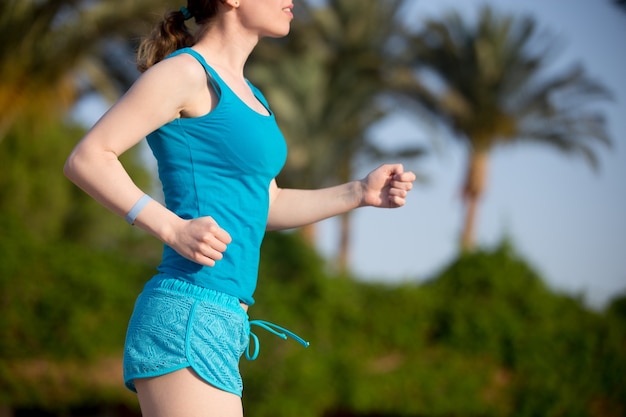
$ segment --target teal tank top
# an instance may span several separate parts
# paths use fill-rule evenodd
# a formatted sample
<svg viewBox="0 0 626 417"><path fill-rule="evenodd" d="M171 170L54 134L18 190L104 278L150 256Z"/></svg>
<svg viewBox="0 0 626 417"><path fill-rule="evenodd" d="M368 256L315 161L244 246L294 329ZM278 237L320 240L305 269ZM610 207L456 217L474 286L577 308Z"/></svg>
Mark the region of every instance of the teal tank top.
<svg viewBox="0 0 626 417"><path fill-rule="evenodd" d="M196 285L232 295L249 305L254 303L253 294L257 283L260 248L265 232L269 207L269 185L283 167L287 154L286 143L266 100L260 91L249 83L258 100L268 109L269 116L258 113L246 105L196 51L186 47L169 56L185 53L191 54L202 64L218 97L218 103L211 112L201 117L176 119L148 135L147 141L158 163L158 173L162 184L166 207L186 220L209 215L233 238L222 259L212 267L203 266L181 256L169 246L165 245L162 260L158 268L159 272L178 278Z"/></svg>

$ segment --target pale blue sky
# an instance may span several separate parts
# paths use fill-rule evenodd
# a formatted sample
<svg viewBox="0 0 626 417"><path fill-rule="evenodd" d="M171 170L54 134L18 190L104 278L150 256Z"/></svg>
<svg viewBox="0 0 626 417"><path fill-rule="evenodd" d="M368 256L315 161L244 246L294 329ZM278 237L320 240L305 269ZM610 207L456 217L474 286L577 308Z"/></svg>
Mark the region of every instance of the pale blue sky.
<svg viewBox="0 0 626 417"><path fill-rule="evenodd" d="M487 2L500 11L532 13L543 26L563 41L563 52L558 62L564 65L581 61L590 75L603 82L615 94L615 101L604 106L615 145L611 150L599 149L601 171L595 174L581 159L564 156L549 148L526 145L498 149L493 155L487 192L479 213L478 242L487 248L498 243L504 235L510 236L518 252L542 274L553 289L584 295L590 305L601 306L613 295L626 289L626 49L622 46L626 35L626 15L606 0L492 0ZM439 137L440 142L449 145L417 166L433 179L430 185L417 187L410 196L406 207L391 211L363 209L356 212L351 260L351 268L364 279L389 282L412 281L429 278L455 258L463 208L457 195L465 163L463 150L454 143L445 141L445 133L430 130L418 121L399 116L375 131L376 137L387 141L410 134L415 138ZM419 23L425 16L436 16L453 7L472 17L484 2L476 0L416 0L406 18ZM333 254L336 240L336 222L330 219L321 225L319 247L325 254Z"/></svg>

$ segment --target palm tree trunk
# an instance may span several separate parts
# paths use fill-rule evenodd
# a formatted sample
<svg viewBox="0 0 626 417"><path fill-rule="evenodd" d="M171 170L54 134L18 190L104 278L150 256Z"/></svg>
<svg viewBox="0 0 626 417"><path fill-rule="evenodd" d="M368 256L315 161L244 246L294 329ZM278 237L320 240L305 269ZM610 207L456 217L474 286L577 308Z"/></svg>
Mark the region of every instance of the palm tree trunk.
<svg viewBox="0 0 626 417"><path fill-rule="evenodd" d="M306 243L312 246L314 246L316 242L317 234L316 224L311 224L303 226L302 227L298 229L298 232L303 239Z"/></svg>
<svg viewBox="0 0 626 417"><path fill-rule="evenodd" d="M349 260L350 239L351 225L350 213L346 213L340 216L340 224L339 251L337 261L338 271L341 276L347 276Z"/></svg>
<svg viewBox="0 0 626 417"><path fill-rule="evenodd" d="M465 217L463 229L461 239L461 248L463 252L469 252L475 248L475 242L474 238L475 234L475 226L477 213L478 203L478 198L474 196L470 197L465 197Z"/></svg>
<svg viewBox="0 0 626 417"><path fill-rule="evenodd" d="M478 209L478 205L483 195L485 187L487 175L487 170L489 155L488 151L484 150L479 151L471 150L468 156L468 165L463 192L463 196L465 207L465 218L461 238L461 249L465 252L475 249L475 229Z"/></svg>
<svg viewBox="0 0 626 417"><path fill-rule="evenodd" d="M338 253L336 260L336 265L339 276L346 277L348 276L349 262L350 238L351 231L350 212L347 212L339 216L340 228ZM352 168L350 163L344 163L339 170L339 180L341 183L345 183L349 181L352 175ZM345 160L352 161L355 153L348 153ZM355 131L354 136L356 137L357 133Z"/></svg>

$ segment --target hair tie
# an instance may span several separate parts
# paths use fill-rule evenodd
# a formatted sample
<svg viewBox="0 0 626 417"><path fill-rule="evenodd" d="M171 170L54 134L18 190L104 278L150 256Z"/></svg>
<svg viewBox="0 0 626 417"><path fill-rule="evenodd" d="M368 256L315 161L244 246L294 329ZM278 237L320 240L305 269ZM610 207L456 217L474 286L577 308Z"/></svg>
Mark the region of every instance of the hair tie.
<svg viewBox="0 0 626 417"><path fill-rule="evenodd" d="M178 10L182 13L184 20L188 20L192 18L193 16L191 12L189 11L187 7L183 6Z"/></svg>

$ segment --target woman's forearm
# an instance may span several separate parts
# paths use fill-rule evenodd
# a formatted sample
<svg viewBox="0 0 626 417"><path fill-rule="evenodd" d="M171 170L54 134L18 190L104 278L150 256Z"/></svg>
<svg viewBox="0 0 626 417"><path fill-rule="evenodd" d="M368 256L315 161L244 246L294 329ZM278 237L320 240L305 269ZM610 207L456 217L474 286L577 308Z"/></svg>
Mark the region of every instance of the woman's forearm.
<svg viewBox="0 0 626 417"><path fill-rule="evenodd" d="M267 230L279 230L296 228L347 212L362 205L362 183L358 180L337 186L314 190L280 189L275 190L268 217Z"/></svg>
<svg viewBox="0 0 626 417"><path fill-rule="evenodd" d="M361 206L370 206L384 208L396 208L404 206L407 194L412 188L415 178L415 174L409 171L404 171L404 167L400 164L384 164L371 172L362 180L349 182L338 186L315 190L305 190L283 189L278 188L275 180L271 182L269 191L270 195L270 207L267 226L267 230L277 230L295 228L310 224L337 215L342 214Z"/></svg>
<svg viewBox="0 0 626 417"><path fill-rule="evenodd" d="M102 205L119 216L124 217L135 203L141 198L144 193L140 188L136 186L114 153L101 150L91 149L87 146L78 146L68 158L64 167L64 174L74 183ZM147 231L164 242L168 242L172 233L171 228L172 223L180 219L173 213L160 204L152 201L140 212L135 221L135 225Z"/></svg>

